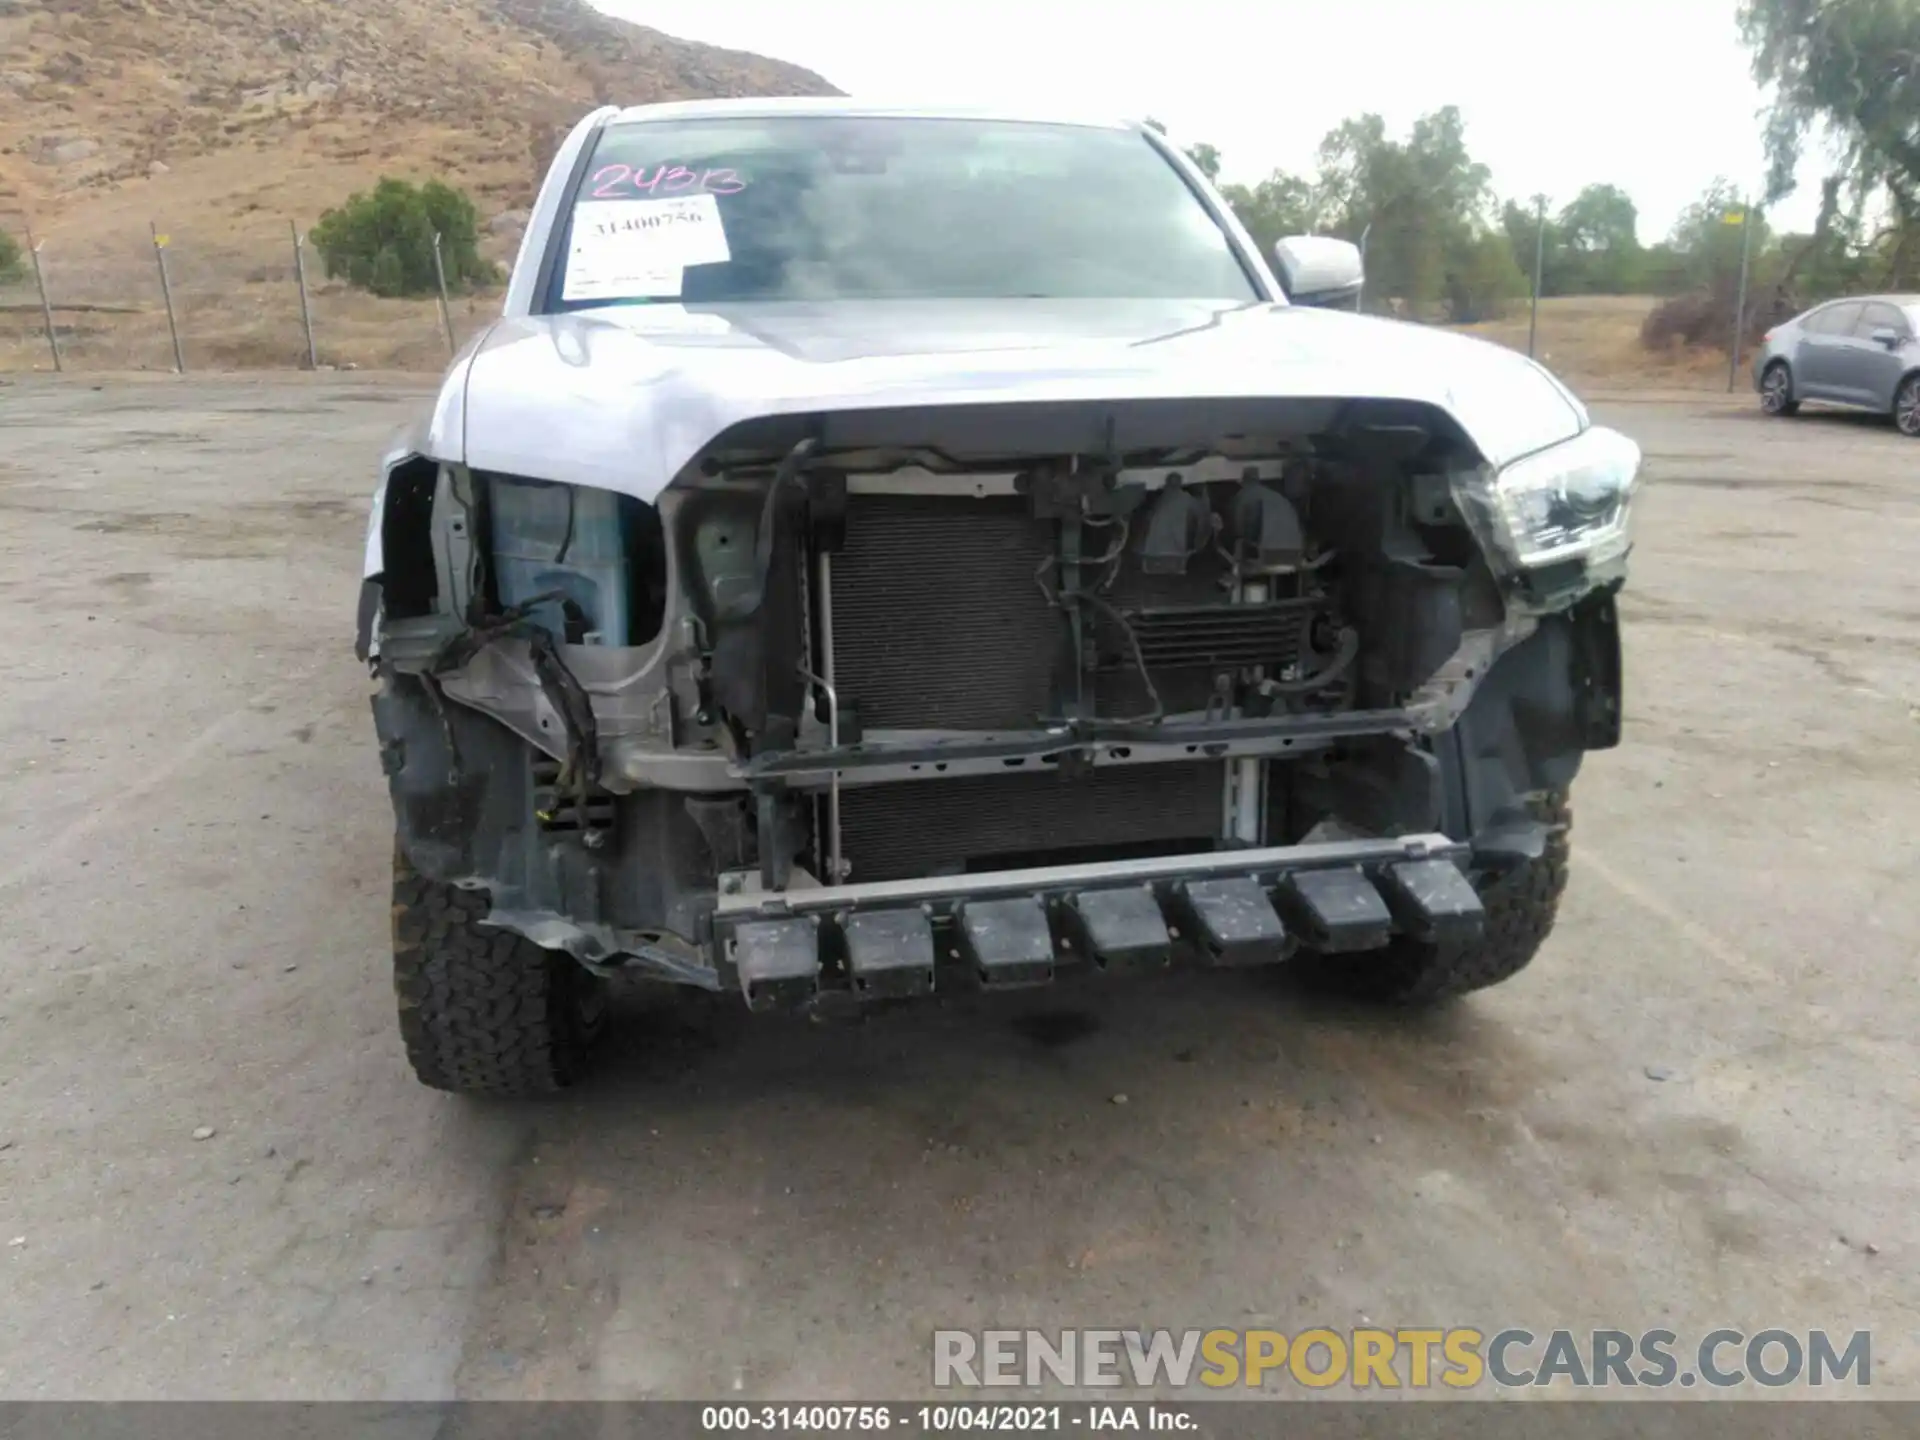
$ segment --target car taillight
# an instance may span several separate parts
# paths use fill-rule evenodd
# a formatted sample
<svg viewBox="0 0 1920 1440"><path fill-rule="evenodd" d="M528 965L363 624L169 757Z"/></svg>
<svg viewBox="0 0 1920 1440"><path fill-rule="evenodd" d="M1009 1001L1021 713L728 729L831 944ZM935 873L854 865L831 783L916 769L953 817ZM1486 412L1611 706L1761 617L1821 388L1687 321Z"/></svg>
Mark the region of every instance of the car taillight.
<svg viewBox="0 0 1920 1440"><path fill-rule="evenodd" d="M1769 330L1760 337L1763 345L1771 342L1773 332Z"/></svg>

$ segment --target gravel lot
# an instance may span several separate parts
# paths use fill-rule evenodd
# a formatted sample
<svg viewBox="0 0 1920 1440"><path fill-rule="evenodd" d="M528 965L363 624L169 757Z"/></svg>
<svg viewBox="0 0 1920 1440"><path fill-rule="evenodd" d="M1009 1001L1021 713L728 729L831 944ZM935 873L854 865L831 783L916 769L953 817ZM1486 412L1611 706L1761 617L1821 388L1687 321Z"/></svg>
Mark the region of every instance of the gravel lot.
<svg viewBox="0 0 1920 1440"><path fill-rule="evenodd" d="M364 509L379 445L418 390L368 377L0 384L0 1114L0 1394L8 1397L903 1396L926 1391L933 1326L1440 1325L1874 1329L1874 1392L1920 1397L1916 959L1920 959L1920 448L1873 421L1830 415L1773 423L1713 399L1594 407L1641 440L1651 460L1628 615L1628 743L1591 761L1576 791L1575 873L1556 938L1520 980L1435 1017L1396 1020L1309 1002L1277 977L1213 976L927 1007L852 1031L749 1021L732 1003L636 1000L605 1081L557 1104L490 1107L418 1089L402 1063L385 957L390 821L350 634Z"/></svg>

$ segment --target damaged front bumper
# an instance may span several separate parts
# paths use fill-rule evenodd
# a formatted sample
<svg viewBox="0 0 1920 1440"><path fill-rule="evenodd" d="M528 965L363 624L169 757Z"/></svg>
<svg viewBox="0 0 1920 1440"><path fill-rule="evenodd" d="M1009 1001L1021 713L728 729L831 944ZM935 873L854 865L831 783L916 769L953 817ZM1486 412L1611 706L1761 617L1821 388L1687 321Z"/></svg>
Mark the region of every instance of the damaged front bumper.
<svg viewBox="0 0 1920 1440"><path fill-rule="evenodd" d="M1437 833L1380 840L1343 841L875 883L763 890L749 873L724 874L713 922L724 982L756 1009L803 1009L929 994L943 981L981 990L1047 985L1063 967L1103 972L1160 969L1182 957L1217 966L1247 966L1283 960L1302 944L1324 954L1374 949L1398 934L1425 940L1469 940L1484 927L1485 908L1463 870L1470 848Z"/></svg>

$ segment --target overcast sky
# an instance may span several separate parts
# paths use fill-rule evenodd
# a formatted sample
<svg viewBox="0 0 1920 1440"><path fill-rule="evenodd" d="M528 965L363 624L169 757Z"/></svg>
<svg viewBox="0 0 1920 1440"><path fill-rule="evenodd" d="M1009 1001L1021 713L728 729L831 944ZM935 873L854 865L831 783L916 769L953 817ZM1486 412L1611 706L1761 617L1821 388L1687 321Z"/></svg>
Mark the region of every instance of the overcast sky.
<svg viewBox="0 0 1920 1440"><path fill-rule="evenodd" d="M1652 243L1716 174L1755 189L1764 181L1759 92L1736 29L1737 0L1425 0L1161 0L1157 3L1075 0L592 0L602 10L679 36L777 57L811 68L850 94L869 99L1015 104L1038 97L1121 115L1154 114L1183 144L1206 139L1221 148L1226 180L1257 180L1276 167L1311 172L1319 139L1344 118L1373 110L1399 135L1421 114L1452 102L1463 111L1471 153L1489 167L1501 198L1545 192L1556 207L1592 181L1620 184L1639 206L1641 240ZM1809 229L1817 203L1816 169L1807 168L1800 190L1769 217L1779 229Z"/></svg>

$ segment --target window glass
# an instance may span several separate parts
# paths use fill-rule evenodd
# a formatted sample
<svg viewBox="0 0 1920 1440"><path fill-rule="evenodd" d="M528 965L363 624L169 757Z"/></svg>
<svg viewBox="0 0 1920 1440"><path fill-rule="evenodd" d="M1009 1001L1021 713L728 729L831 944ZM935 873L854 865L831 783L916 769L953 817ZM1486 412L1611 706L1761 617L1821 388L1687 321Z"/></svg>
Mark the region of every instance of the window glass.
<svg viewBox="0 0 1920 1440"><path fill-rule="evenodd" d="M1806 328L1810 333L1821 335L1849 335L1863 307L1856 302L1831 305L1817 312L1809 319Z"/></svg>
<svg viewBox="0 0 1920 1440"><path fill-rule="evenodd" d="M1875 330L1890 329L1903 336L1908 333L1909 328L1900 311L1892 305L1883 303L1868 303L1863 308L1862 316L1854 328L1854 335L1863 338L1869 338Z"/></svg>
<svg viewBox="0 0 1920 1440"><path fill-rule="evenodd" d="M1169 160L1135 131L1043 123L899 117L785 116L618 122L602 131L568 222L558 232L549 309L628 303L1027 298L1222 299L1241 302L1261 298L1223 230Z"/></svg>

